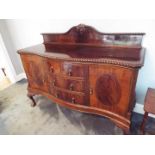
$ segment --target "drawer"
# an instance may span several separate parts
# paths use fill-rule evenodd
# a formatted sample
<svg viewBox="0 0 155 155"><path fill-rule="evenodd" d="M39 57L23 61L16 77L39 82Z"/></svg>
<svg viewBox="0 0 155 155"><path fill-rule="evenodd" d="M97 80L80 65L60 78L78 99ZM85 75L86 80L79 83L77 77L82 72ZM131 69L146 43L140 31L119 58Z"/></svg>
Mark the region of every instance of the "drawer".
<svg viewBox="0 0 155 155"><path fill-rule="evenodd" d="M87 67L85 65L79 64L68 62L64 62L63 64L62 62L61 69L61 73L66 76L80 77L84 77L85 75L85 71L86 73Z"/></svg>
<svg viewBox="0 0 155 155"><path fill-rule="evenodd" d="M50 81L52 81L52 85L60 88L66 89L71 91L84 92L84 80L73 80L61 77L54 76L54 78Z"/></svg>
<svg viewBox="0 0 155 155"><path fill-rule="evenodd" d="M47 58L46 61L48 72L50 75L53 74L51 75L55 74L60 73L60 62L56 61L52 59Z"/></svg>
<svg viewBox="0 0 155 155"><path fill-rule="evenodd" d="M80 95L76 93L71 93L56 89L55 90L55 94L54 95L55 97L64 101L71 102L69 103L84 105L85 103L84 104L85 98L85 96L84 95Z"/></svg>

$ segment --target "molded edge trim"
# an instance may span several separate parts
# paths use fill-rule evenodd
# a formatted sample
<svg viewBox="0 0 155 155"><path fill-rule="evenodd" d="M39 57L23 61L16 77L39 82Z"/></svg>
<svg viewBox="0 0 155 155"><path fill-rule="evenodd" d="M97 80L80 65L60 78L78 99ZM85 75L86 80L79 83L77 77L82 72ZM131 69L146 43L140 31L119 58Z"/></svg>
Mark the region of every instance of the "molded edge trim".
<svg viewBox="0 0 155 155"><path fill-rule="evenodd" d="M124 67L133 68L139 68L143 66L144 64L144 57L140 57L142 58L138 61L137 61L121 60L109 58L102 58L98 59L94 58L59 58L50 56L50 54L44 54L32 52L31 53L29 52L24 51L20 50L22 51L18 51L18 54L22 55L26 54L27 55L35 55L47 58L51 58L56 60L71 61L75 62L90 63L98 63L109 64L116 65ZM144 52L145 55L145 51L143 48L142 53Z"/></svg>

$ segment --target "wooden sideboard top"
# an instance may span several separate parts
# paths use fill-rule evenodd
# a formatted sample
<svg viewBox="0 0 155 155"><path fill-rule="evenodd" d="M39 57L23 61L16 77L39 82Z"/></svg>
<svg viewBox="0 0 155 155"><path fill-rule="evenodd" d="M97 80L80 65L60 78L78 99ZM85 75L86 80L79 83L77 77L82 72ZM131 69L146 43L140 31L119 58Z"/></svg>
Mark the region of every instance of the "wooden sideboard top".
<svg viewBox="0 0 155 155"><path fill-rule="evenodd" d="M140 67L144 64L145 49L141 47L142 40L144 33L102 33L98 31L92 27L84 25L79 25L73 27L65 33L42 33L44 42L41 44L26 48L19 50L18 53L25 54L25 53L34 54L46 57L57 59L61 59L71 61L87 62L104 63L109 63L113 64L126 66L131 67Z"/></svg>

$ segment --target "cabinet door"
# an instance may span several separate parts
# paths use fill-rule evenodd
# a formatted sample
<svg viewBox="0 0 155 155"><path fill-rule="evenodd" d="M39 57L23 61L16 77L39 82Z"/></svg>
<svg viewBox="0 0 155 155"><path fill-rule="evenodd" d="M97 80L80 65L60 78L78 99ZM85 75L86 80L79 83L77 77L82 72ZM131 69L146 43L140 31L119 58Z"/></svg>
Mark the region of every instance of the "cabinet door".
<svg viewBox="0 0 155 155"><path fill-rule="evenodd" d="M90 106L107 110L122 115L126 115L129 109L130 99L132 92L133 88L135 85L135 77L136 72L132 69L111 65L105 65L107 64L103 65L94 65L90 66L89 72L90 82Z"/></svg>
<svg viewBox="0 0 155 155"><path fill-rule="evenodd" d="M42 90L47 91L47 78L45 73L46 67L44 62L44 58L39 56L33 55L23 55L21 56L24 68L25 71L28 79L29 85L29 87L38 89Z"/></svg>

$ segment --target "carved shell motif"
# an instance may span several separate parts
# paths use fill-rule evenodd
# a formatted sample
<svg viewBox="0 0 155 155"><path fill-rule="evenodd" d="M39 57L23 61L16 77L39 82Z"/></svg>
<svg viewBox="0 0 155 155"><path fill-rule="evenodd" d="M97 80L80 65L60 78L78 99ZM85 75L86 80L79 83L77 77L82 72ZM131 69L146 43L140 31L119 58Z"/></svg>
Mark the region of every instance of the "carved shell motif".
<svg viewBox="0 0 155 155"><path fill-rule="evenodd" d="M105 105L110 106L115 105L119 102L121 95L121 89L118 81L116 76L114 75L116 74L103 74L97 79L96 86L96 95L99 101L103 103Z"/></svg>
<svg viewBox="0 0 155 155"><path fill-rule="evenodd" d="M79 24L76 28L79 33L82 34L86 31L86 28L84 24Z"/></svg>

